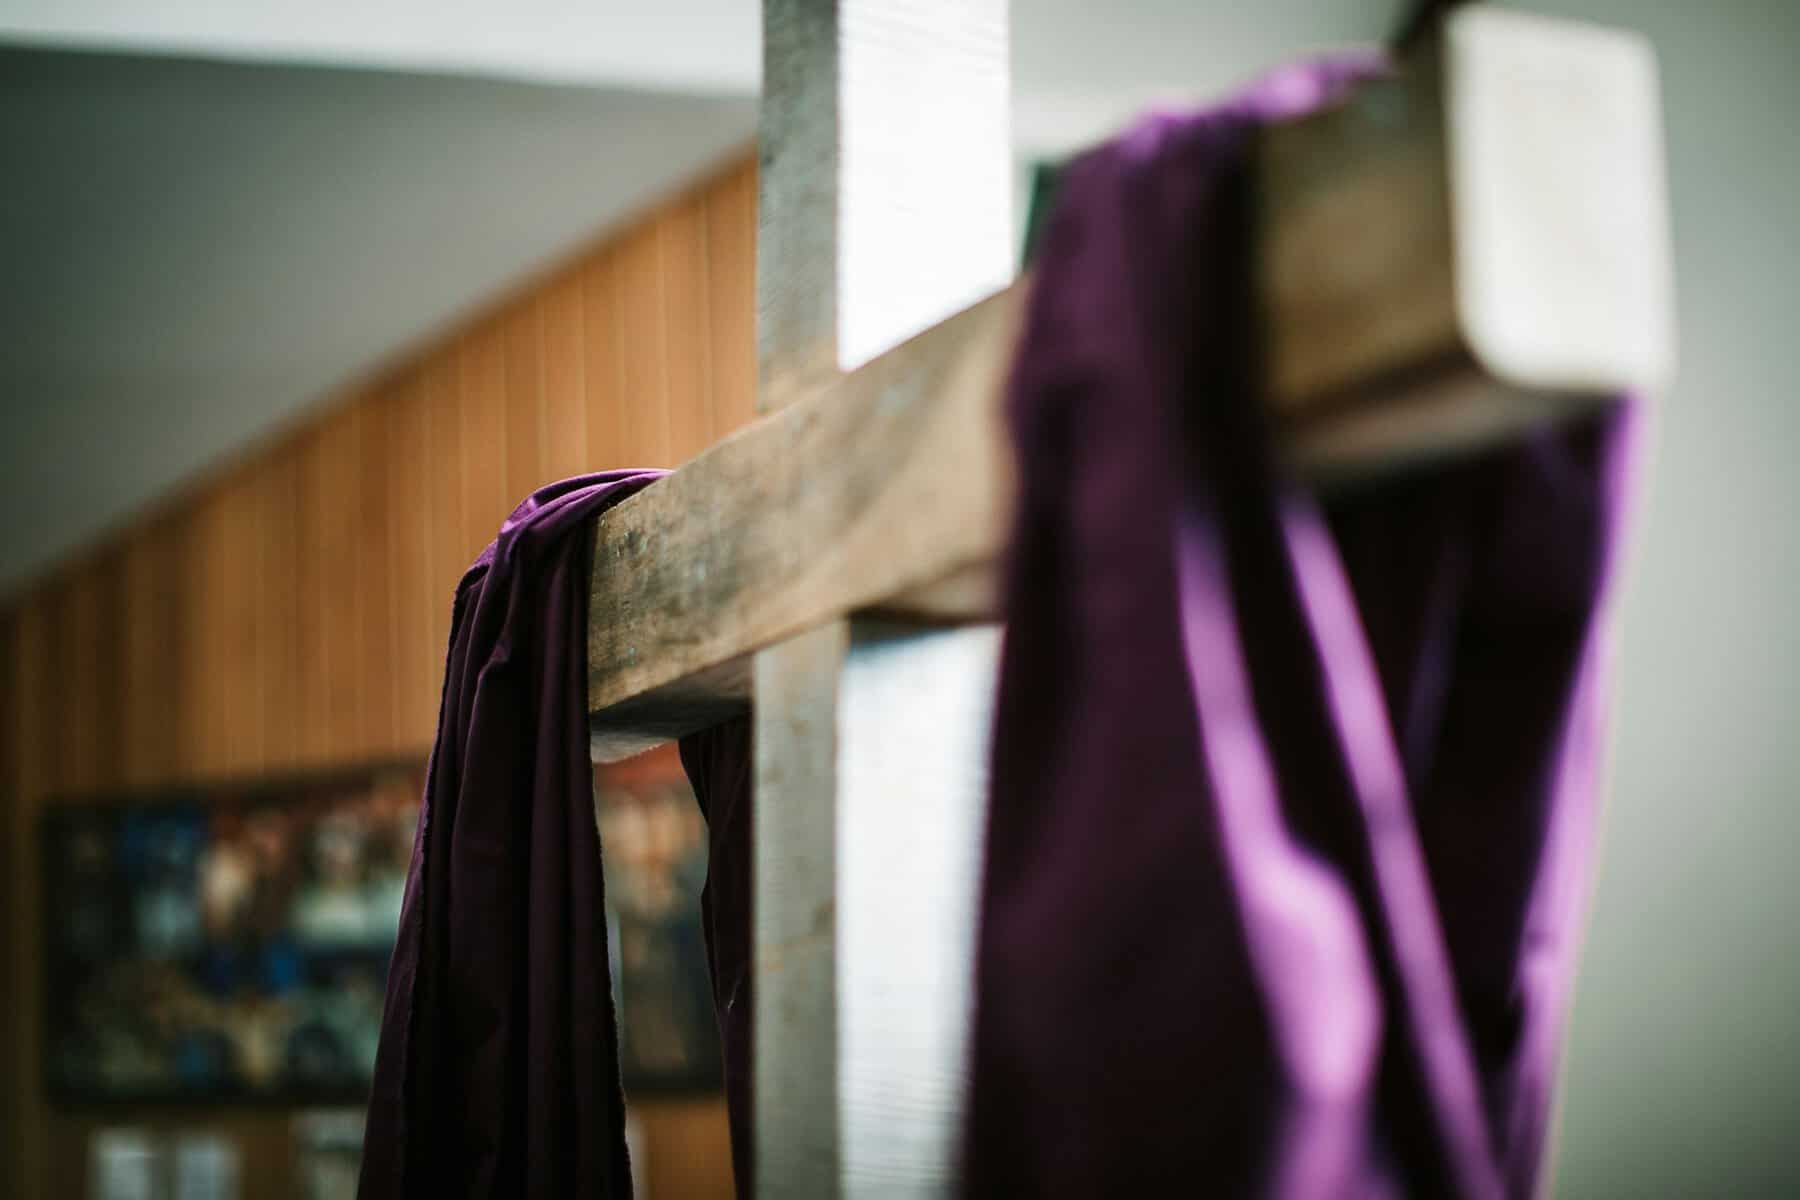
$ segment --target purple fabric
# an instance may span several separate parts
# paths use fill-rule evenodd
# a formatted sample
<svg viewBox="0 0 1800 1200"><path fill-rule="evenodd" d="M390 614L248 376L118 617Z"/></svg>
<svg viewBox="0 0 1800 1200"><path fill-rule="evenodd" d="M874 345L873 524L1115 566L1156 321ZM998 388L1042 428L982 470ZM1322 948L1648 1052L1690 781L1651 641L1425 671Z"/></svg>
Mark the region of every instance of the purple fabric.
<svg viewBox="0 0 1800 1200"><path fill-rule="evenodd" d="M661 476L659 471L620 471L582 477L540 489L519 506L458 585L442 704L393 957L365 1137L359 1192L363 1200L464 1196L619 1198L631 1195L606 940L603 887L587 734L585 649L592 517Z"/></svg>
<svg viewBox="0 0 1800 1200"><path fill-rule="evenodd" d="M1155 117L1071 169L1045 244L1009 399L1022 494L1011 553L976 985L964 1185L970 1196L1530 1194L1536 1184L1593 838L1608 643L1605 614L1640 406L1623 400L1580 426L1541 430L1506 449L1317 503L1273 468L1257 401L1246 296L1242 146L1256 125L1313 108L1380 65L1367 56L1283 71L1203 115ZM630 1195L587 748L584 647L591 518L659 474L617 471L543 488L517 510L458 588L444 699L389 985L360 1185L365 1200L455 1195L619 1197ZM737 1179L750 1192L750 738L743 719L684 740L681 755L712 829L704 921L726 1059Z"/></svg>
<svg viewBox="0 0 1800 1200"><path fill-rule="evenodd" d="M1529 1194L1535 1189L1591 850L1606 657L1605 610L1638 411L1625 400L1578 426L1541 430L1502 450L1318 502L1276 470L1259 416L1245 265L1247 199L1241 151L1256 126L1319 106L1380 64L1365 56L1279 71L1229 105L1198 115L1158 115L1070 168L1046 238L1009 400L1023 487L1009 568L976 990L963 1186L969 1196Z"/></svg>
<svg viewBox="0 0 1800 1200"><path fill-rule="evenodd" d="M702 896L702 920L716 1012L722 1043L736 1193L747 1200L753 1196L751 1074L753 1002L752 941L752 866L753 788L751 724L747 715L681 740L681 759L709 827L708 873Z"/></svg>

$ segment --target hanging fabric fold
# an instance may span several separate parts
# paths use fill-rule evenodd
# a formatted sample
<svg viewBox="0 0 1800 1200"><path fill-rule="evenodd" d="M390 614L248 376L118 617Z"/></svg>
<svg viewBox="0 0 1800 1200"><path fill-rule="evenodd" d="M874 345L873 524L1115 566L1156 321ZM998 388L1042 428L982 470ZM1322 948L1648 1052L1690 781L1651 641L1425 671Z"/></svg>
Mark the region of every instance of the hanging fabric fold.
<svg viewBox="0 0 1800 1200"><path fill-rule="evenodd" d="M572 479L538 490L515 510L457 587L442 703L390 972L358 1187L363 1200L463 1196L582 1197L617 1200L631 1194L606 938L604 891L587 734L585 650L593 517L662 476L658 471L615 471Z"/></svg>
<svg viewBox="0 0 1800 1200"><path fill-rule="evenodd" d="M1593 836L1608 593L1639 414L1628 398L1584 422L1319 504L1278 470L1256 389L1244 154L1255 128L1325 104L1382 63L1352 55L1273 73L1231 103L1197 115L1156 115L1067 169L1044 243L1008 403L1022 479L1005 599L1007 634L996 722L963 1185L967 1195L1207 1194L1527 1196L1535 1189Z"/></svg>
<svg viewBox="0 0 1800 1200"><path fill-rule="evenodd" d="M1005 591L1006 636L994 732L962 1186L971 1197L1205 1194L1526 1196L1536 1188L1594 837L1615 558L1643 412L1627 397L1580 423L1535 431L1514 445L1318 502L1282 474L1261 417L1246 265L1244 148L1257 127L1325 105L1384 64L1357 54L1275 72L1229 104L1195 115L1157 115L1069 167L1045 239L1007 401L1021 486ZM544 488L520 506L458 588L444 697L389 985L360 1186L365 1200L454 1195L622 1197L630 1194L588 758L585 655L591 519L659 474L615 471ZM681 756L712 829L704 919L725 1058L739 1191L750 1194L750 735L743 719L684 740Z"/></svg>

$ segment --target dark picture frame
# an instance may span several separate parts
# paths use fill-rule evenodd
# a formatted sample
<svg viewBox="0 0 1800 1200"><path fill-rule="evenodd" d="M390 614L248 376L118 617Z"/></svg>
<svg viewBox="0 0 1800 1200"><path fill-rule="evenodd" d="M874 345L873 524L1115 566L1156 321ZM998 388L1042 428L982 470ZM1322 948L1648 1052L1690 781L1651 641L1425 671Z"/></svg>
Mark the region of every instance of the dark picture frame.
<svg viewBox="0 0 1800 1200"><path fill-rule="evenodd" d="M361 1102L369 1087L385 984L423 783L424 764L415 760L372 764L328 773L52 802L40 818L45 1006L44 1074L48 1095L58 1105L213 1103L333 1104Z"/></svg>

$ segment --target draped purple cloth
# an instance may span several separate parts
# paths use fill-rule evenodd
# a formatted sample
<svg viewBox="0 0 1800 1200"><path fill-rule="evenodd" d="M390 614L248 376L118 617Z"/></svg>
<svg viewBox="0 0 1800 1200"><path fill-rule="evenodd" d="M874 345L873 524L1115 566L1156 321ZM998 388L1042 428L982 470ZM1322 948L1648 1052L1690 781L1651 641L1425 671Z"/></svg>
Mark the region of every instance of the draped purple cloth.
<svg viewBox="0 0 1800 1200"><path fill-rule="evenodd" d="M1591 855L1605 696L1608 596L1641 411L1631 400L1478 456L1318 501L1277 469L1261 419L1246 290L1244 145L1257 125L1314 108L1380 65L1364 56L1285 70L1205 114L1154 117L1070 169L1044 247L1008 402L1022 489L1011 551L980 926L963 1181L969 1196L1521 1196L1536 1188ZM630 1195L587 745L585 669L590 519L658 474L614 471L544 488L520 506L459 587L442 710L391 972L361 1177L364 1200L471 1195L617 1197ZM712 830L704 920L725 1056L739 1187L750 1192L750 740L743 720L683 740L682 757Z"/></svg>
<svg viewBox="0 0 1800 1200"><path fill-rule="evenodd" d="M975 987L972 1075L962 1166L969 1196L1260 1195L1283 1197L1530 1194L1536 1186L1594 834L1607 640L1605 610L1638 414L1626 400L1577 425L1540 430L1507 448L1318 501L1277 469L1260 415L1246 277L1245 139L1257 126L1322 104L1380 65L1366 56L1278 71L1228 105L1197 115L1156 115L1068 170L1044 244L1008 403L1023 487L1010 561Z"/></svg>
<svg viewBox="0 0 1800 1200"><path fill-rule="evenodd" d="M364 1200L505 1196L610 1199L631 1196L606 938L603 884L587 732L586 641L592 518L659 477L660 471L616 471L543 487L518 507L457 587L443 698L394 952L366 1127L359 1191Z"/></svg>

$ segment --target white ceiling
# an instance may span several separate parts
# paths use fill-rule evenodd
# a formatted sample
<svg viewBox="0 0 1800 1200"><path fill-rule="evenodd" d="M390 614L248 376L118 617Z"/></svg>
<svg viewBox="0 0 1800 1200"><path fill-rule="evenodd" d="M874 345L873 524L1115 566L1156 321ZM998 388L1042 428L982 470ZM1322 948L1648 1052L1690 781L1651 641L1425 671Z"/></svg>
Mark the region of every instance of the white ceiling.
<svg viewBox="0 0 1800 1200"><path fill-rule="evenodd" d="M756 0L515 0L507 5L317 0L231 5L199 0L0 0L0 113L0 511L0 594L203 469L302 414L309 406L739 147L752 136L761 51ZM1088 143L1153 99L1206 96L1303 47L1379 37L1393 19L1397 0L1268 0L1251 7L1197 0L1014 0L1015 139L1026 156Z"/></svg>

